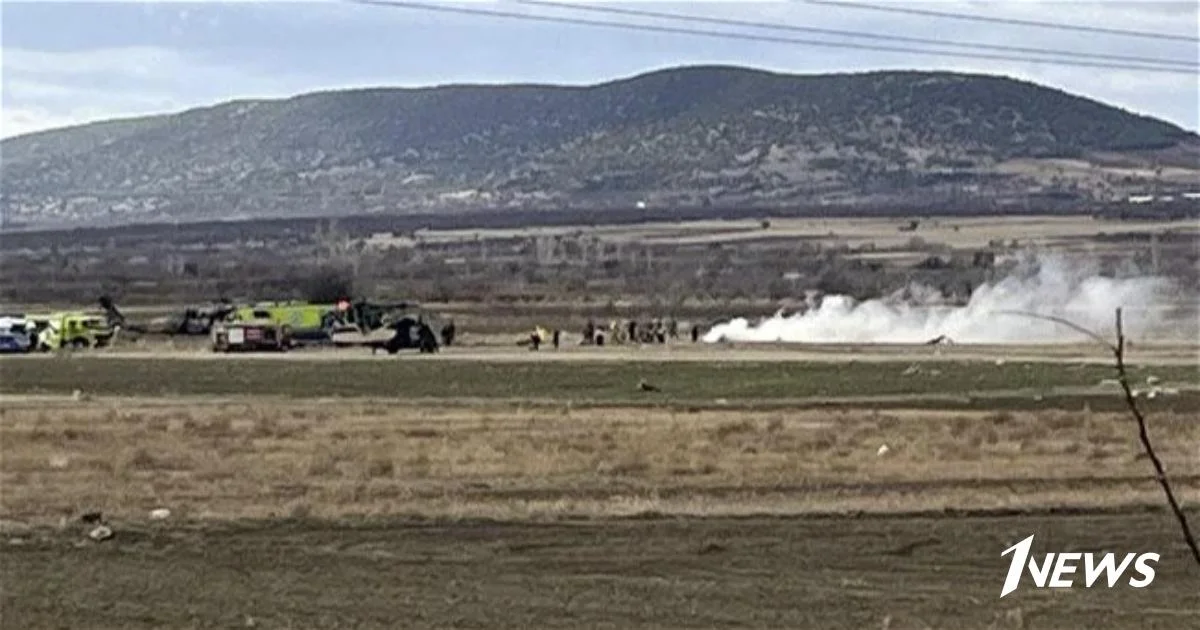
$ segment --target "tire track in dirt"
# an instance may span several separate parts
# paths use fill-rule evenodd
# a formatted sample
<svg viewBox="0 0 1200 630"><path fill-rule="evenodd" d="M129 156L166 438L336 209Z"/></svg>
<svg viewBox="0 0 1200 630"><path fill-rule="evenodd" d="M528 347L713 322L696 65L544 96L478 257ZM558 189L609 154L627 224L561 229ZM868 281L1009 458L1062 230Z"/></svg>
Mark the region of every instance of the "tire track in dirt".
<svg viewBox="0 0 1200 630"><path fill-rule="evenodd" d="M529 523L472 520L323 522L298 520L204 526L181 524L120 528L112 541L88 544L75 529L30 535L0 556L5 626L114 628L215 627L430 628L434 627L679 628L756 627L845 629L950 627L964 629L1179 629L1198 617L1194 574L1168 515L1146 511L1091 513L951 514L800 518L645 518L583 522ZM1035 589L1026 581L1017 593L1002 600L998 597L1007 567L1001 551L1033 533L1036 551L1160 552L1152 588L1133 589L1120 582L1112 588Z"/></svg>

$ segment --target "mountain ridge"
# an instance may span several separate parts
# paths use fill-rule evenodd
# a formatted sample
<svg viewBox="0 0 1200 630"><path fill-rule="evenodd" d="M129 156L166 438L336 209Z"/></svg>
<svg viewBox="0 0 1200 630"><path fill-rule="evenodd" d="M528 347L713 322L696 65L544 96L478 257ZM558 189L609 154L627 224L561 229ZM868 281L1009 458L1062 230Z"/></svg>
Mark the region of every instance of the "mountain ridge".
<svg viewBox="0 0 1200 630"><path fill-rule="evenodd" d="M4 163L2 204L6 217L29 221L50 218L112 221L392 213L488 207L623 206L643 200L659 205L856 204L952 195L992 203L1047 194L1086 200L1114 200L1150 185L1185 186L1200 181L1200 135L1173 124L1031 82L992 75L911 70L799 75L737 66L712 64L659 69L593 84L448 84L426 87L365 87L309 92L277 99L238 99L168 114L104 121L17 136L0 141Z"/></svg>

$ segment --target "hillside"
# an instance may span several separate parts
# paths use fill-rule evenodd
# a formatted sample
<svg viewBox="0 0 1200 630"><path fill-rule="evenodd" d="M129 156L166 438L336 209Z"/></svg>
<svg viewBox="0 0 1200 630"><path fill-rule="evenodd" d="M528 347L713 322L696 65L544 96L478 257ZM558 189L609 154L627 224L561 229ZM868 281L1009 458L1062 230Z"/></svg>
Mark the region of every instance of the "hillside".
<svg viewBox="0 0 1200 630"><path fill-rule="evenodd" d="M905 71L802 76L731 67L673 68L588 87L520 85L348 90L306 94L283 100L236 101L176 114L107 122L30 134L3 141L2 208L7 221L130 221L418 211L476 207L628 206L637 201L679 205L859 203L907 199L1019 198L1030 193L1071 198L1114 198L1142 190L1156 177L1166 185L1200 182L1200 138L1173 125L1034 84L990 76Z"/></svg>

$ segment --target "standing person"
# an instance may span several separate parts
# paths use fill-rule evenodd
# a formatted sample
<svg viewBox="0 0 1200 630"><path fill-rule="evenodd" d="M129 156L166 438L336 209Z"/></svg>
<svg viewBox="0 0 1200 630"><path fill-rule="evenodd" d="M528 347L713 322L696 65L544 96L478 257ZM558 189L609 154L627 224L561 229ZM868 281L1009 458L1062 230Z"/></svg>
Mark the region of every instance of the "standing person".
<svg viewBox="0 0 1200 630"><path fill-rule="evenodd" d="M555 329L552 334L552 339L553 347L557 350L560 346L560 330Z"/></svg>
<svg viewBox="0 0 1200 630"><path fill-rule="evenodd" d="M592 319L589 319L584 329L583 338L583 345L592 345L595 343L597 330L596 325Z"/></svg>
<svg viewBox="0 0 1200 630"><path fill-rule="evenodd" d="M691 328L691 339L693 343L698 342L699 336L699 326L694 324L693 324Z"/></svg>

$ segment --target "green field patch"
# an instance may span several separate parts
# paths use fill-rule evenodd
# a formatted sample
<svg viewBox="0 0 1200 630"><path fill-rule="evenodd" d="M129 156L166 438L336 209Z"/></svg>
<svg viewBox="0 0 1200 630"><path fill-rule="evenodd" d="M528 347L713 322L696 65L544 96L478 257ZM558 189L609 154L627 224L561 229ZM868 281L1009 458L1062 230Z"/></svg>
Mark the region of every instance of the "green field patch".
<svg viewBox="0 0 1200 630"><path fill-rule="evenodd" d="M69 394L77 390L95 395L126 396L215 395L281 396L302 398L330 396L447 399L463 398L560 400L587 403L754 402L849 397L956 395L1009 391L1023 397L1053 389L1094 387L1114 376L1113 368L1101 365L1070 365L1039 363L926 362L914 370L907 361L843 364L823 362L702 363L682 362L510 363L421 360L420 356L393 361L361 360L197 360L162 358L134 359L78 356L70 359L11 358L0 361L0 392L7 394ZM1164 384L1194 384L1200 381L1200 369L1190 366L1133 367L1130 374L1141 384L1152 374ZM638 390L641 379L661 389L658 393Z"/></svg>

